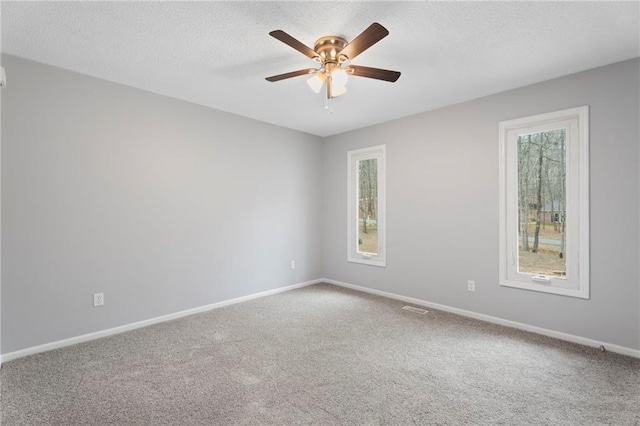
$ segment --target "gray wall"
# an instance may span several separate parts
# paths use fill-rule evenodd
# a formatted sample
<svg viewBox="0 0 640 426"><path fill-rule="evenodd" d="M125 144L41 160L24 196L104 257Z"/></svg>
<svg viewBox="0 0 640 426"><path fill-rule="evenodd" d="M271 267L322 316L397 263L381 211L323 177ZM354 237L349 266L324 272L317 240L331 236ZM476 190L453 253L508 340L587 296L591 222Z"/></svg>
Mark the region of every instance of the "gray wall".
<svg viewBox="0 0 640 426"><path fill-rule="evenodd" d="M2 349L4 353L321 277L321 251L319 247L322 142L320 138L6 55L2 59L11 83L3 90L2 131ZM105 292L105 307L92 308L92 293ZM292 259L298 263L295 271L289 268Z"/></svg>
<svg viewBox="0 0 640 426"><path fill-rule="evenodd" d="M640 348L639 287L639 128L639 63L636 59L487 97L473 101L328 138L324 148L324 276L336 280L433 302L636 349ZM590 105L591 239L591 300L585 300L498 286L498 121L574 107ZM387 269L346 262L347 150L383 144L387 144ZM467 279L476 279L476 293L467 292Z"/></svg>
<svg viewBox="0 0 640 426"><path fill-rule="evenodd" d="M2 301L1 297L2 289L2 278L1 280L2 272L2 256L1 241L0 237L0 363L1 362L3 350L2 352L2 320L1 309ZM2 141L1 129L2 127L2 116L1 112L2 98L3 89L0 89L0 189L1 187L1 180L2 170L1 163ZM2 225L1 213L2 209L1 207L2 203L1 196L1 188L0 190L0 236L2 235L2 230L1 223Z"/></svg>
<svg viewBox="0 0 640 426"><path fill-rule="evenodd" d="M2 353L8 352L308 280L325 277L634 348L640 348L640 268L640 180L638 60L629 61L325 139L297 132L9 56L2 56L11 83L2 93ZM591 106L591 300L582 300L498 286L498 121L581 105ZM387 143L388 203L388 268L346 263L346 154L347 150ZM92 308L92 293L105 292L105 307ZM466 279L476 279L477 292L466 292ZM295 271L288 267L292 258L298 263Z"/></svg>

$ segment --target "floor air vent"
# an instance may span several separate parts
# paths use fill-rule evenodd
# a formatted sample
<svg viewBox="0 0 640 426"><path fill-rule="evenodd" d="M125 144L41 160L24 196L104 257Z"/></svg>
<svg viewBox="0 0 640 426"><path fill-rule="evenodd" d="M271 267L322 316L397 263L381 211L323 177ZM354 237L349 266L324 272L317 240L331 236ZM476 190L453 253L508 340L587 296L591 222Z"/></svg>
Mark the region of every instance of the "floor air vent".
<svg viewBox="0 0 640 426"><path fill-rule="evenodd" d="M415 313L421 314L425 314L428 312L427 310L416 307L406 305L401 309L406 310Z"/></svg>

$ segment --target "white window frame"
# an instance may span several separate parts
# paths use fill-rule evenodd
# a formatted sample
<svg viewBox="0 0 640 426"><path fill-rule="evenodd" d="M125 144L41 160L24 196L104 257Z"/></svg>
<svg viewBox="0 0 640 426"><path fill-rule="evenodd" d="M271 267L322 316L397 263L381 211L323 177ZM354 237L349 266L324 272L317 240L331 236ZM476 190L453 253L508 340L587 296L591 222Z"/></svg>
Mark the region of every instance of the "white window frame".
<svg viewBox="0 0 640 426"><path fill-rule="evenodd" d="M348 236L347 261L382 267L386 267L386 145L380 145L356 150L348 151ZM377 179L378 197L377 216L378 238L378 254L367 254L358 252L358 160L377 159Z"/></svg>
<svg viewBox="0 0 640 426"><path fill-rule="evenodd" d="M549 293L586 299L590 298L589 208L589 112L588 105L564 110L506 121L499 122L499 179L500 183L499 204L500 241L499 246L499 285ZM543 132L558 129L565 129L566 135L566 254L565 258L567 270L566 279L519 273L517 263L518 240L517 169L517 137L522 134Z"/></svg>

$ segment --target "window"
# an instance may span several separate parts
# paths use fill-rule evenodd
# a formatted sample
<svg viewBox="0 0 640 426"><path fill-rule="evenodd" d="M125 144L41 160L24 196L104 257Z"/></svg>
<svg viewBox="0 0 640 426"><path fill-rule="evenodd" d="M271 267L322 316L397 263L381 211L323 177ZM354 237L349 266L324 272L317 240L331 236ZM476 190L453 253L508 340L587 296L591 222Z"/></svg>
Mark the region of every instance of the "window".
<svg viewBox="0 0 640 426"><path fill-rule="evenodd" d="M500 142L500 285L589 299L589 237L588 106L501 122L499 126Z"/></svg>
<svg viewBox="0 0 640 426"><path fill-rule="evenodd" d="M348 261L386 267L385 244L385 145L348 151Z"/></svg>

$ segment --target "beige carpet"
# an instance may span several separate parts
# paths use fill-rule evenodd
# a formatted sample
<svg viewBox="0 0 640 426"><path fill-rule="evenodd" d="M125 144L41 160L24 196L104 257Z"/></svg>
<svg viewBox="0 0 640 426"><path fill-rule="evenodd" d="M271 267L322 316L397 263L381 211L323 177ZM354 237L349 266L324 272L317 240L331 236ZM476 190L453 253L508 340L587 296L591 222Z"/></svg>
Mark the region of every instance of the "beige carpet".
<svg viewBox="0 0 640 426"><path fill-rule="evenodd" d="M395 425L640 425L640 360L626 357L432 310L424 316L401 309L404 303L322 284L255 300L106 338L9 362L1 370L2 425L226 425L307 424L330 425L384 424Z"/></svg>

